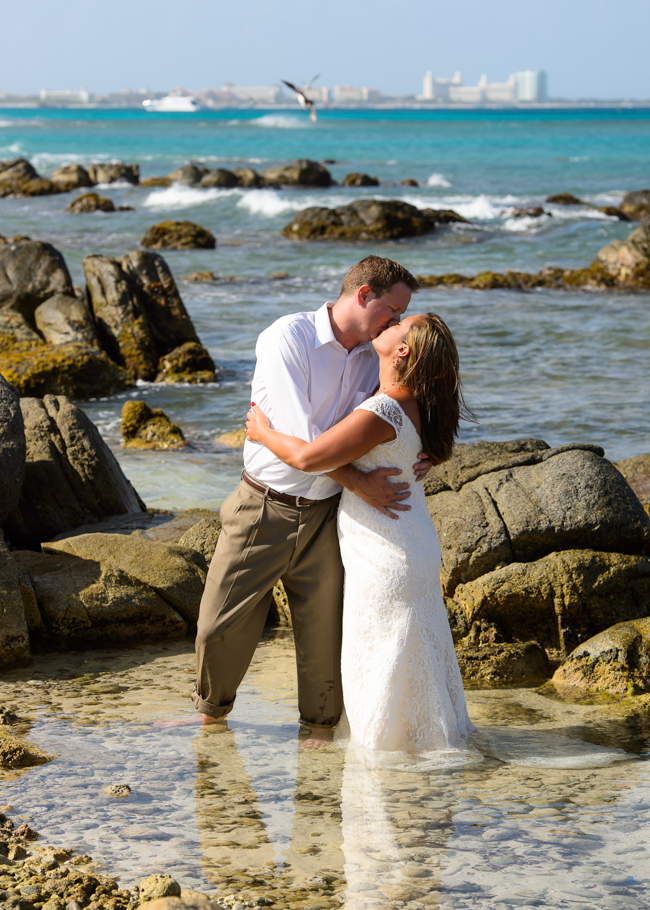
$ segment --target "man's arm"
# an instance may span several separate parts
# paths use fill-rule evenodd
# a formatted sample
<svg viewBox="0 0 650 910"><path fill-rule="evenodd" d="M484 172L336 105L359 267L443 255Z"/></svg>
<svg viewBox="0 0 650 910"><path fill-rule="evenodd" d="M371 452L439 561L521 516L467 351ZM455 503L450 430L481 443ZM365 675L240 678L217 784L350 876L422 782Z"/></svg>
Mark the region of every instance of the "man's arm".
<svg viewBox="0 0 650 910"><path fill-rule="evenodd" d="M349 464L327 473L331 478L384 514L395 519L399 517L391 509L402 511L410 510L411 506L401 502L410 496L409 484L405 482L392 483L388 478L403 473L397 468L378 468L365 474Z"/></svg>

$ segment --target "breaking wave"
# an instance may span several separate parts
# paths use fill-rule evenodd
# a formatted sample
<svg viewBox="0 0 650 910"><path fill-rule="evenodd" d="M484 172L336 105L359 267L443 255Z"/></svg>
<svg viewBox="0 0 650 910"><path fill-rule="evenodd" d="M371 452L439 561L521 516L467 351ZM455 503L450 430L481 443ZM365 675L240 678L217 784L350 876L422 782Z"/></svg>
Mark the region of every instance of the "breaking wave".
<svg viewBox="0 0 650 910"><path fill-rule="evenodd" d="M172 186L154 190L143 203L145 207L157 209L182 209L204 204L219 198L229 196L242 191L235 189L209 188L201 188L189 187L178 184L172 184Z"/></svg>
<svg viewBox="0 0 650 910"><path fill-rule="evenodd" d="M290 115L268 114L255 119L251 121L252 125L265 128L288 129L303 129L310 128L311 122L307 114L303 117Z"/></svg>
<svg viewBox="0 0 650 910"><path fill-rule="evenodd" d="M443 174L437 173L432 173L427 180L427 186L432 187L449 188L452 184L445 177Z"/></svg>

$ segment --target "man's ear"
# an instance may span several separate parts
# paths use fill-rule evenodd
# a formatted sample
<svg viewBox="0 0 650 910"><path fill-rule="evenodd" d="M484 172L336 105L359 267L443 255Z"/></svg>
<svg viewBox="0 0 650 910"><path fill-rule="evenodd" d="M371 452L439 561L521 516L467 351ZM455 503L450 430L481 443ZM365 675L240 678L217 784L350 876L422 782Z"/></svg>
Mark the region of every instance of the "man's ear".
<svg viewBox="0 0 650 910"><path fill-rule="evenodd" d="M358 302L361 306L365 306L370 300L374 299L374 295L371 287L367 284L360 286L357 292L357 298Z"/></svg>

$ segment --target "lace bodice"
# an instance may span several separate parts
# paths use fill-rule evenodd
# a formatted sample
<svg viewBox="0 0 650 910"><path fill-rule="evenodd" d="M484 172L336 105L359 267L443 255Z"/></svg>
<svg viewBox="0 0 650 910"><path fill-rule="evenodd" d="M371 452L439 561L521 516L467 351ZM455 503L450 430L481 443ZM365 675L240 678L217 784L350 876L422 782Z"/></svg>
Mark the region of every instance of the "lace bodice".
<svg viewBox="0 0 650 910"><path fill-rule="evenodd" d="M400 468L403 473L393 479L409 481L411 510L399 513L398 521L384 515L345 489L342 495L338 521L340 546L345 572L342 667L345 705L353 740L368 748L394 751L403 749L434 750L454 748L473 729L467 714L462 683L440 587L440 543L426 506L423 484L415 482L412 468L421 449L421 441L414 425L396 400L382 394L366 400L359 407L384 418L396 430L396 439L377 446L353 464L364 473L385 465Z"/></svg>

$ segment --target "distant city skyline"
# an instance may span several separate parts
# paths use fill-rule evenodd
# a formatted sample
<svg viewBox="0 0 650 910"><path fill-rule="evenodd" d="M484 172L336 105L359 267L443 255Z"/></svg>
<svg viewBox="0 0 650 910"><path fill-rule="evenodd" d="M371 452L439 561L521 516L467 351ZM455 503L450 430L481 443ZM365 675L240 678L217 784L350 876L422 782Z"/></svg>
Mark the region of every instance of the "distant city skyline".
<svg viewBox="0 0 650 910"><path fill-rule="evenodd" d="M429 69L437 79L460 68L466 85L476 85L484 72L494 83L505 82L512 72L545 70L550 75L549 97L572 99L650 99L650 69L647 65L647 36L650 25L649 0L629 0L613 24L611 0L545 0L545 4L523 4L518 0L465 0L461 5L431 0L375 0L371 3L330 0L326 8L312 0L304 0L298 8L293 0L249 0L236 6L220 0L187 0L182 6L169 0L114 0L109 8L98 0L67 0L58 5L48 0L31 0L30 4L10 4L3 12L3 32L14 40L4 42L0 66L0 92L38 94L42 88L56 90L85 87L90 93L105 94L123 87L165 90L181 85L195 91L229 82L241 85L273 85L284 79L303 84L320 71L320 85L369 86L386 95L421 94L423 74Z"/></svg>

